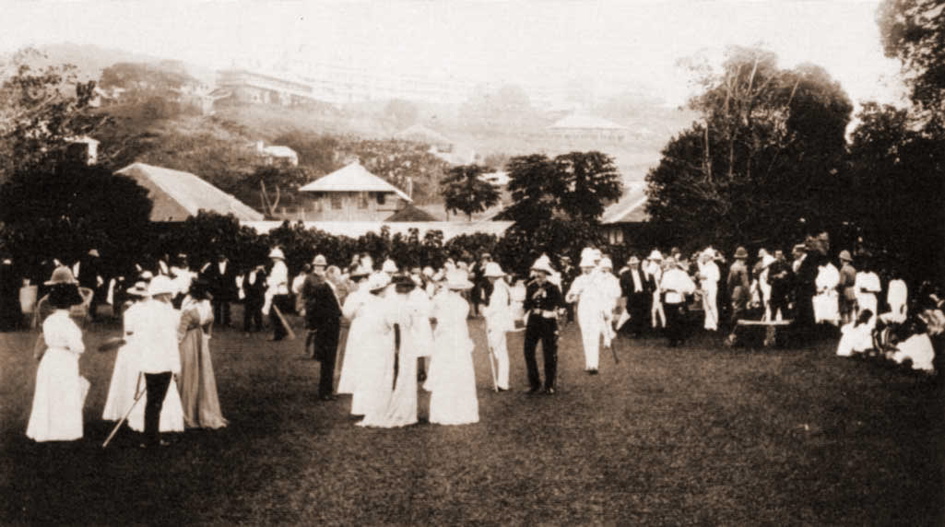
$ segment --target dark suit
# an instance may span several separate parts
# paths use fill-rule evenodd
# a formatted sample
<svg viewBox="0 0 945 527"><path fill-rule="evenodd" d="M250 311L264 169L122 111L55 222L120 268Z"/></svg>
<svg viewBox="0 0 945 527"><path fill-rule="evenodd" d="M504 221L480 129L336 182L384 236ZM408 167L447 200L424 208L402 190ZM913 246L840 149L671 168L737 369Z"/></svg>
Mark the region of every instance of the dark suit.
<svg viewBox="0 0 945 527"><path fill-rule="evenodd" d="M266 279L266 273L263 271L258 271L255 276L255 280L251 281L251 273L247 272L244 278L242 287L244 294L244 332L259 331L262 329L262 315L261 311L264 304L264 296L267 288Z"/></svg>
<svg viewBox="0 0 945 527"><path fill-rule="evenodd" d="M626 298L626 308L630 318L624 328L634 335L641 335L646 328L652 295L651 283L641 269L628 269L620 274L620 283L622 296ZM633 275L637 276L640 286L636 288Z"/></svg>
<svg viewBox="0 0 945 527"><path fill-rule="evenodd" d="M340 331L341 308L339 300L333 286L323 276L313 273L306 278L302 287L301 294L305 304L307 329L314 333L313 342L315 353L315 358L321 362L318 395L322 398L332 396L334 374Z"/></svg>
<svg viewBox="0 0 945 527"><path fill-rule="evenodd" d="M92 320L97 319L97 306L103 302L103 292L98 280L105 282L103 277L99 257L87 256L79 261L77 269L78 273L76 277L80 287L87 288L93 291L93 295L91 303L89 307L89 315Z"/></svg>
<svg viewBox="0 0 945 527"><path fill-rule="evenodd" d="M230 303L237 299L236 274L232 264L227 262L212 262L203 274L209 285L209 290L213 298L212 302L214 318L218 323L228 327L231 323L230 308ZM223 265L223 271L219 268Z"/></svg>

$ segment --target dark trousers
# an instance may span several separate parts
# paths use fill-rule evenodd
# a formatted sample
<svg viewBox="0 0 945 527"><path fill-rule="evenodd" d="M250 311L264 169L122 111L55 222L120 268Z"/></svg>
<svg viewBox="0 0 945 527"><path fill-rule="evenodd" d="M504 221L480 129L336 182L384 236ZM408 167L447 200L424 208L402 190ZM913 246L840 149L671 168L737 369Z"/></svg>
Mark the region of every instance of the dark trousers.
<svg viewBox="0 0 945 527"><path fill-rule="evenodd" d="M556 319L542 317L538 315L531 314L528 318L524 342L524 354L527 368L530 387L536 389L542 387L536 359L536 350L539 340L542 345L545 375L545 388L554 388L556 383L557 357L557 323Z"/></svg>
<svg viewBox="0 0 945 527"><path fill-rule="evenodd" d="M262 330L262 315L261 310L263 305L261 301L247 300L244 304L244 320L243 324L244 332L249 333L250 331L257 332Z"/></svg>
<svg viewBox="0 0 945 527"><path fill-rule="evenodd" d="M161 413L170 382L172 378L171 372L164 372L160 373L145 373L147 399L145 409L145 427L144 432L146 445L157 445L160 440L160 430L159 426Z"/></svg>
<svg viewBox="0 0 945 527"><path fill-rule="evenodd" d="M333 384L340 332L340 318L333 319L313 321L311 325L315 332L313 341L315 358L320 362L320 371L318 393L320 397L333 395Z"/></svg>
<svg viewBox="0 0 945 527"><path fill-rule="evenodd" d="M667 325L665 331L671 345L676 345L684 341L687 335L686 318L686 307L685 303L673 304L666 303L664 307Z"/></svg>
<svg viewBox="0 0 945 527"><path fill-rule="evenodd" d="M273 340L281 340L285 338L288 333L276 312L276 306L283 315L290 312L292 304L291 295L274 295L270 312L270 323L273 328Z"/></svg>
<svg viewBox="0 0 945 527"><path fill-rule="evenodd" d="M227 300L218 300L214 299L212 303L214 319L218 325L229 326L231 322L231 317L230 302Z"/></svg>
<svg viewBox="0 0 945 527"><path fill-rule="evenodd" d="M640 335L646 330L649 320L650 302L652 298L652 294L648 293L636 293L628 296L627 301L627 309L630 319L623 327L624 332L629 332L635 335Z"/></svg>

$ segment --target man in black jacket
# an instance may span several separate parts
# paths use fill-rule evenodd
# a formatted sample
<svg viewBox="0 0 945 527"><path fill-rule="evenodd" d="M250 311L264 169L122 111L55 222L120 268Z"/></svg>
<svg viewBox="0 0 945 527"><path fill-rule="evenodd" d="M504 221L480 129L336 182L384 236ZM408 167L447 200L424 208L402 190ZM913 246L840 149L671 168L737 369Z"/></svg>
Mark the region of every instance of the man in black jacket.
<svg viewBox="0 0 945 527"><path fill-rule="evenodd" d="M316 360L321 361L318 394L321 400L334 400L333 389L333 380L340 332L341 306L333 283L326 279L327 259L322 255L317 255L313 261L313 270L302 285L301 294L305 304L307 329L313 336L314 353Z"/></svg>
<svg viewBox="0 0 945 527"><path fill-rule="evenodd" d="M640 337L647 325L647 315L650 310L650 303L652 299L652 290L646 276L640 268L640 260L635 254L628 259L628 268L622 271L620 275L620 283L622 296L626 299L626 310L631 319L620 329L636 337Z"/></svg>
<svg viewBox="0 0 945 527"><path fill-rule="evenodd" d="M214 318L217 324L229 327L231 320L230 303L237 297L236 282L236 272L225 255L221 253L217 256L217 261L210 264L203 273L209 285L209 290L212 296L212 303Z"/></svg>

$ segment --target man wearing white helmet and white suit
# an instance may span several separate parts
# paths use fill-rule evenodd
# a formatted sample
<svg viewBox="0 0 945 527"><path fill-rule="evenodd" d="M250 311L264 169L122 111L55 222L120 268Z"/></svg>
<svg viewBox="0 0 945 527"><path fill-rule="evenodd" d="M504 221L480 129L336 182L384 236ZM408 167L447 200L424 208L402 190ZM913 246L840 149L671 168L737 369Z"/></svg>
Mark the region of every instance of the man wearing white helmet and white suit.
<svg viewBox="0 0 945 527"><path fill-rule="evenodd" d="M579 265L582 272L573 282L565 298L568 303L577 303L576 315L581 330L585 359L585 370L590 374L597 374L599 366L599 354L601 337L605 330L605 317L604 312L607 302L607 295L597 269L597 262L592 254L585 252Z"/></svg>
<svg viewBox="0 0 945 527"><path fill-rule="evenodd" d="M269 257L273 261L272 268L267 278L268 288L266 294L267 302L263 309L264 315L272 307L270 314L270 322L274 331L271 341L281 341L287 335L287 331L275 309L284 312L290 307L291 301L289 294L289 276L288 269L285 263L285 256L282 250L277 247L270 252Z"/></svg>

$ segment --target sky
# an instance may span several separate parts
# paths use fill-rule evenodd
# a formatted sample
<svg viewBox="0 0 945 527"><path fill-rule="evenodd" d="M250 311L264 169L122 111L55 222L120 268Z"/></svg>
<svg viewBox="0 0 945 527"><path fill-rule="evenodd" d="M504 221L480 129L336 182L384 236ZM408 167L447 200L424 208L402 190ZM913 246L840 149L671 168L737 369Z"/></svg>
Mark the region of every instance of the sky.
<svg viewBox="0 0 945 527"><path fill-rule="evenodd" d="M351 64L368 70L488 83L539 86L578 81L601 96L631 89L662 98L669 105L681 104L692 91L687 72L677 64L679 59L701 54L717 62L728 45L762 45L778 54L782 68L808 62L823 66L842 85L855 103L869 99L898 104L903 92L898 80L898 62L883 56L875 14L878 0L757 0L643 1L589 0L295 1L247 0L171 2L99 0L42 1L0 0L0 54L28 45L67 42L96 45L180 60L211 68L250 64L270 69L282 63L303 71L321 64Z"/></svg>

